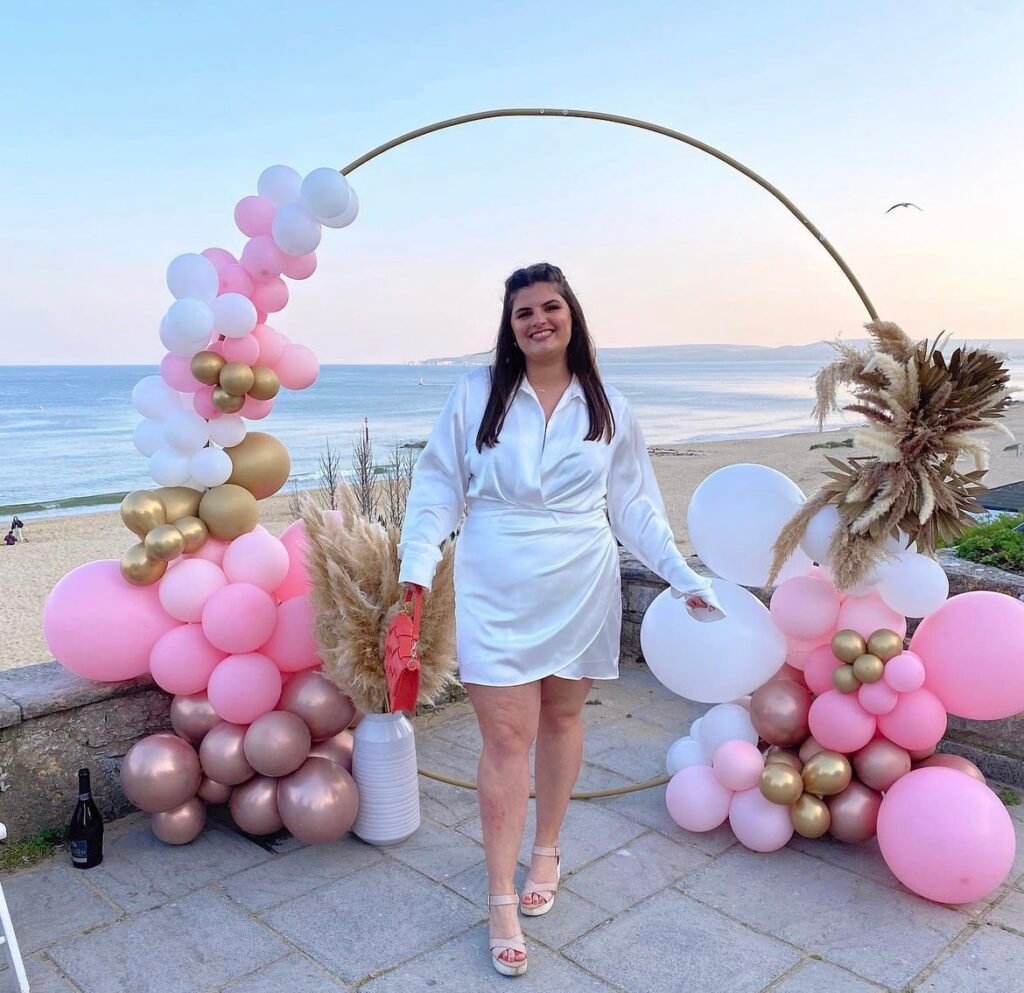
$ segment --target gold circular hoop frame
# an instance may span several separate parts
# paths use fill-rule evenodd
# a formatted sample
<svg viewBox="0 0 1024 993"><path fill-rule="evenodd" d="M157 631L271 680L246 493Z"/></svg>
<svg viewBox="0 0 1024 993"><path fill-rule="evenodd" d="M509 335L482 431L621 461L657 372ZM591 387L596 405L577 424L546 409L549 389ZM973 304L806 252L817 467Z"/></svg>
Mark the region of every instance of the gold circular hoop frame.
<svg viewBox="0 0 1024 993"><path fill-rule="evenodd" d="M623 125L663 135L691 146L710 155L743 174L775 197L816 239L833 259L855 291L873 321L878 320L878 314L858 279L831 243L798 207L776 187L744 164L710 145L676 130L635 118L584 110L540 108L507 108L474 113L448 119L405 133L369 151L340 170L347 177L356 170L389 150L421 137L457 126L489 119L519 117L578 118ZM661 786L668 782L667 775L648 781L617 788L573 793L571 799L591 799L624 794ZM421 776L456 787L475 790L474 784L424 769L418 769Z"/></svg>

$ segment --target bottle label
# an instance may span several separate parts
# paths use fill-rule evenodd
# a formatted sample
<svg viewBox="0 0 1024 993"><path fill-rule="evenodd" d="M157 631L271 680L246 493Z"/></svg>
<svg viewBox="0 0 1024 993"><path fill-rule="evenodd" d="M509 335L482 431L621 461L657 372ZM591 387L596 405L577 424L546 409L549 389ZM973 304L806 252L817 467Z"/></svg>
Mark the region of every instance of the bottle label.
<svg viewBox="0 0 1024 993"><path fill-rule="evenodd" d="M75 840L70 843L71 858L73 862L78 862L83 863L88 861L89 852L88 851L88 842L84 840Z"/></svg>

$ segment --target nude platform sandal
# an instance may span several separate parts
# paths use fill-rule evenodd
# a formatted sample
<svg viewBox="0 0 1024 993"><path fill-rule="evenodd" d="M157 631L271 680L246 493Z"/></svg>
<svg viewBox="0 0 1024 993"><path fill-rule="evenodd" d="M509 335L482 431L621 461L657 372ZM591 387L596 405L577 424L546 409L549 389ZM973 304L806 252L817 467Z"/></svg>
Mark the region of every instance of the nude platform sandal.
<svg viewBox="0 0 1024 993"><path fill-rule="evenodd" d="M520 952L526 955L527 951L524 934L520 931L518 935L510 938L501 938L489 937L489 948L494 968L501 975L512 977L520 976L526 973L529 959L524 958L523 962L507 962L498 957L506 951ZM519 904L519 894L497 895L488 894L487 899L488 910L493 906L497 906Z"/></svg>
<svg viewBox="0 0 1024 993"><path fill-rule="evenodd" d="M523 895L530 893L545 897L544 903L530 905L520 902L520 910L524 915L533 917L546 915L553 907L560 879L560 850L557 846L552 848L539 846L535 846L531 852L536 855L556 858L556 867L557 877L555 883L538 883L528 877L523 887Z"/></svg>

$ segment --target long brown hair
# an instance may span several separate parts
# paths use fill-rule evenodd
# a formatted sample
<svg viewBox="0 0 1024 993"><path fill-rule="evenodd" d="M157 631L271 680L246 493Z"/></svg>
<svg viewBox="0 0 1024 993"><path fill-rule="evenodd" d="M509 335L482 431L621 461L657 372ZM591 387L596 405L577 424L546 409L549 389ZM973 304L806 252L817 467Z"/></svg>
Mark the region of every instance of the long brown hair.
<svg viewBox="0 0 1024 993"><path fill-rule="evenodd" d="M538 283L551 283L565 300L571 314L571 334L566 356L569 371L577 377L584 392L589 413L590 425L584 440L591 441L602 438L609 443L615 431L614 415L596 365L596 350L588 329L581 305L560 269L550 263L539 263L515 271L506 279L503 304L495 351L495 359L491 371L491 390L476 440L477 449L496 446L510 403L525 374L525 358L516 344L511 321L514 297L519 290Z"/></svg>

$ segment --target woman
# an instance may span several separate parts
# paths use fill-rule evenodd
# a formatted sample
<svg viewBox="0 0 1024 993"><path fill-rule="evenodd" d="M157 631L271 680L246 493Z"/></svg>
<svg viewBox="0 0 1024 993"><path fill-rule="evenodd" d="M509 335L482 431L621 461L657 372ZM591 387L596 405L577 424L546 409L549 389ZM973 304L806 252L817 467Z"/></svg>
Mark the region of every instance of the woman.
<svg viewBox="0 0 1024 993"><path fill-rule="evenodd" d="M527 968L526 948L515 911L538 917L553 908L560 875L558 836L583 756L581 712L592 681L617 677L621 616L621 594L616 538L671 585L693 615L705 621L723 616L708 581L692 571L676 547L639 426L621 393L602 384L581 306L559 269L546 263L517 270L507 281L493 367L471 371L457 382L416 465L399 549L401 582L430 588L442 543L468 513L455 550L457 652L460 674L477 716L483 741L478 788L489 884L490 946L493 965L503 975L521 975ZM514 873L526 817L529 787L529 750L536 737L536 834L530 871L520 900L514 891Z"/></svg>

